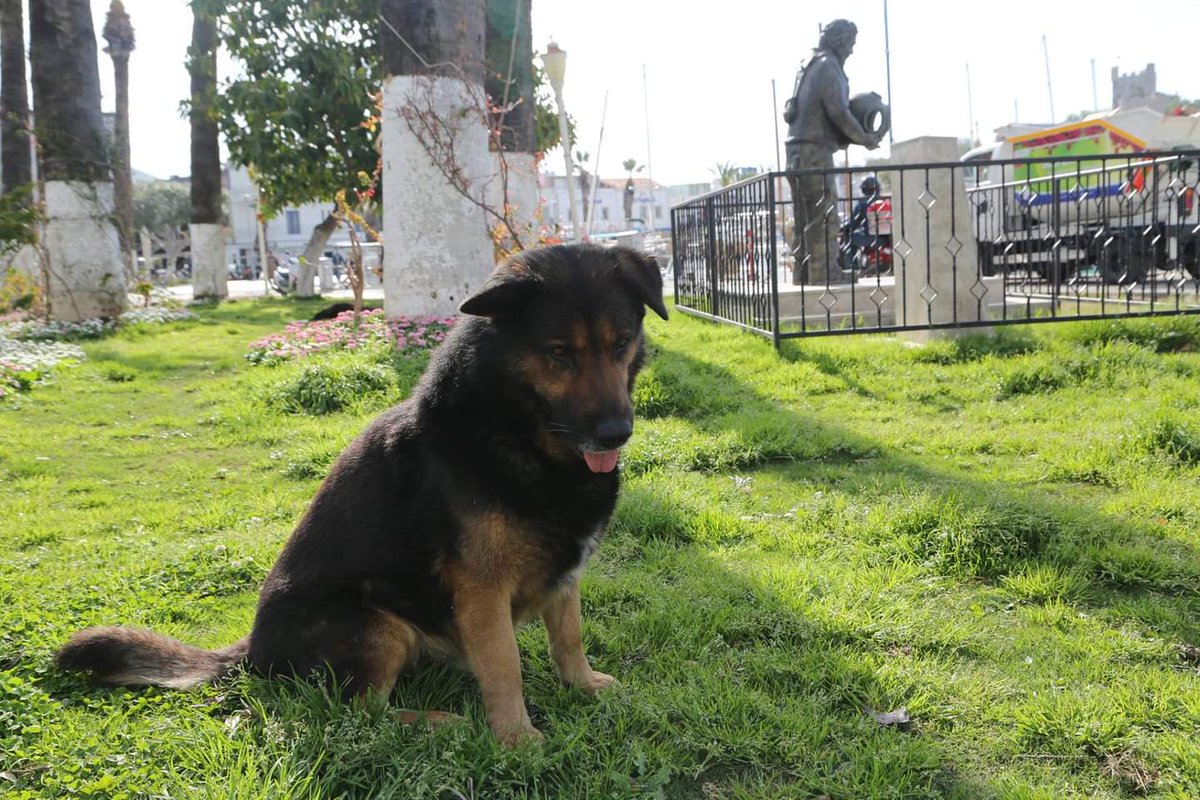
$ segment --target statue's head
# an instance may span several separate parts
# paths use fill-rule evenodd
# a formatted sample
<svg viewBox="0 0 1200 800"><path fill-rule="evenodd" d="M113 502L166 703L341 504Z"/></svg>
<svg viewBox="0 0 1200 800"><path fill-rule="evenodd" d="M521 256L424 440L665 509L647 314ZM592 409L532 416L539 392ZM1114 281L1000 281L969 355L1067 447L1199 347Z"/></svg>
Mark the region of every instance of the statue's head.
<svg viewBox="0 0 1200 800"><path fill-rule="evenodd" d="M835 53L844 60L852 52L857 36L857 27L853 22L843 19L836 19L824 26L821 35L819 45L821 49L827 50Z"/></svg>

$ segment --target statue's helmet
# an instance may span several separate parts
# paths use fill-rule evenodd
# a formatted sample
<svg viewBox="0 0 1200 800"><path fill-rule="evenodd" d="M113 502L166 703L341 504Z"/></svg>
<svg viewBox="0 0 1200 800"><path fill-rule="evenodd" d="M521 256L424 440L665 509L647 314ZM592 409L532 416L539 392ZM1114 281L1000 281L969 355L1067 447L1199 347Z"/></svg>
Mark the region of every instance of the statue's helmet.
<svg viewBox="0 0 1200 800"><path fill-rule="evenodd" d="M858 30L856 25L851 21L843 19L836 19L823 27L819 43L821 48L827 50L838 50L856 39Z"/></svg>

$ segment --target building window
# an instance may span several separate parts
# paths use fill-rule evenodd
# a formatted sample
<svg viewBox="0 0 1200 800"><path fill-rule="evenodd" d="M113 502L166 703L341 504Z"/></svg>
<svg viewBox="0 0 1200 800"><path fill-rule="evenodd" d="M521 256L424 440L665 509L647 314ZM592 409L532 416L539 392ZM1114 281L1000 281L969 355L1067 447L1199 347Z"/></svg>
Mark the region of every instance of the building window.
<svg viewBox="0 0 1200 800"><path fill-rule="evenodd" d="M301 233L300 222L300 214L298 210L286 210L287 232L290 235L298 235Z"/></svg>

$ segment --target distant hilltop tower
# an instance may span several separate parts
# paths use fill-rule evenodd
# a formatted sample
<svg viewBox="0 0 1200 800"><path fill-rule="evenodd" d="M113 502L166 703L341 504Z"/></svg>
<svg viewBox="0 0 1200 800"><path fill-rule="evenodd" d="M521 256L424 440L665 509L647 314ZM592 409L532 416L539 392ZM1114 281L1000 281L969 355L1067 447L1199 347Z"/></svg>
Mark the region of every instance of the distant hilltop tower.
<svg viewBox="0 0 1200 800"><path fill-rule="evenodd" d="M1156 73L1154 63L1149 63L1144 71L1124 75L1120 74L1117 67L1112 67L1112 108L1132 108L1147 107L1166 113L1171 100L1169 96L1158 93L1156 87Z"/></svg>

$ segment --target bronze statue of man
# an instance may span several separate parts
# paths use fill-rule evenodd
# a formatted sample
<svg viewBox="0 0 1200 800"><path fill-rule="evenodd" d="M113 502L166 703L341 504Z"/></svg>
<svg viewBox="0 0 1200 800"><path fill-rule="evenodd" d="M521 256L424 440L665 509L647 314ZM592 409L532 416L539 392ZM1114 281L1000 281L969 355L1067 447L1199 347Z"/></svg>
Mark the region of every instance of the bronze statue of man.
<svg viewBox="0 0 1200 800"><path fill-rule="evenodd" d="M833 153L853 143L872 149L878 147L880 135L869 133L850 111L848 80L842 66L853 50L858 28L849 20L837 19L823 27L818 47L797 76L793 97L785 107L784 119L789 125L786 147L788 171L822 169L824 174L795 175L791 180L795 221L792 240L792 251L794 255L793 284L824 283L841 274L837 261L837 236L839 225Z"/></svg>

